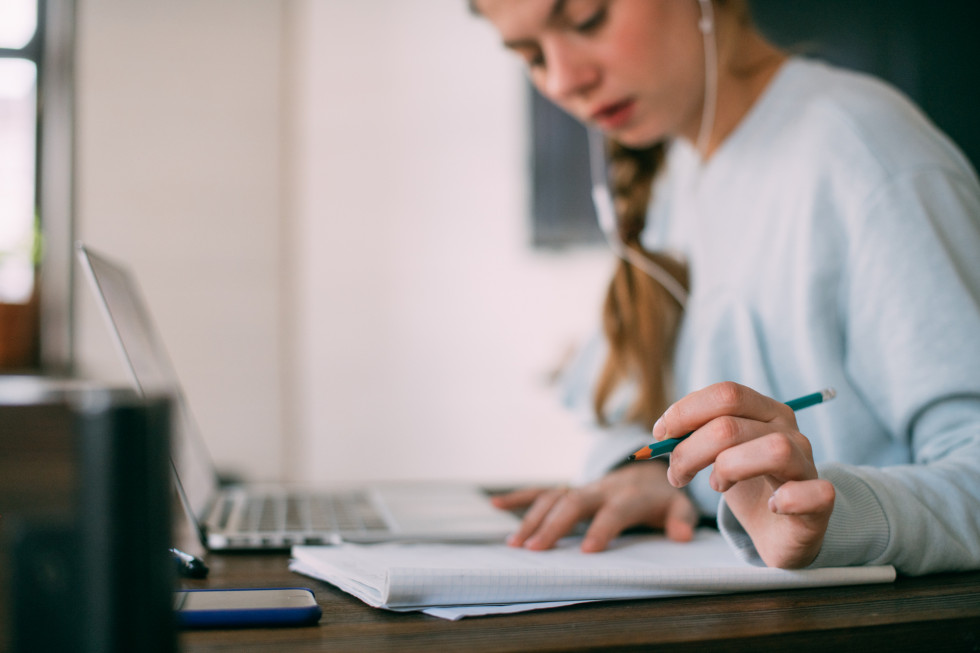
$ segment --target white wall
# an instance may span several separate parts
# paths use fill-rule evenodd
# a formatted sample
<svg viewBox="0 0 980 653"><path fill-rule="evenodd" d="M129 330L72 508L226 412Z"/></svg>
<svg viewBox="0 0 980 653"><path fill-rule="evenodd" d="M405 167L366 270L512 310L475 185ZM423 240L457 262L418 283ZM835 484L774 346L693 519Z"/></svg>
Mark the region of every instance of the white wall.
<svg viewBox="0 0 980 653"><path fill-rule="evenodd" d="M527 248L527 153L523 78L488 26L467 14L464 0L296 0L287 3L202 0L142 4L120 0L80 0L80 236L134 263L217 463L256 477L316 481L380 478L474 478L491 481L562 478L574 471L585 441L542 384L546 373L567 346L591 328L610 263L605 252L544 253ZM116 364L94 317L83 311L81 349L87 369L105 376Z"/></svg>
<svg viewBox="0 0 980 653"><path fill-rule="evenodd" d="M304 3L292 22L305 66L297 84L295 153L301 173L296 191L296 230L291 236L297 257L299 322L294 410L306 439L295 469L304 480L338 476L526 478L560 476L573 466L580 442L570 435L553 398L541 390L546 371L595 313L606 260L600 256L550 256L527 249L527 163L524 80L515 62L505 56L489 26L469 15L462 0L375 0L371 2L312 2Z"/></svg>
<svg viewBox="0 0 980 653"><path fill-rule="evenodd" d="M269 478L280 475L282 443L267 435L281 431L280 291L281 111L281 8L274 2L226 0L147 2L127 0L78 0L77 236L134 267L214 454L222 466ZM120 366L86 287L79 291L80 337L77 346L84 372L98 378L119 378Z"/></svg>

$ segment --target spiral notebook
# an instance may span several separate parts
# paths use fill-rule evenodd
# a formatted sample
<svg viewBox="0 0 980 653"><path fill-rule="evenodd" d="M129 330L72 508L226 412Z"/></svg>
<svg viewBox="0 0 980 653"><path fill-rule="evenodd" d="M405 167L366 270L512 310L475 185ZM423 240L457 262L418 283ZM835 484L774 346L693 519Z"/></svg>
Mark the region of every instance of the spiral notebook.
<svg viewBox="0 0 980 653"><path fill-rule="evenodd" d="M539 552L498 545L402 544L357 545L345 544L334 547L295 546L292 550L291 570L329 582L370 605L396 611L422 611L448 619L487 614L515 612L589 601L645 598L891 582L897 574L892 566L875 566L788 570L753 566L739 560L717 530L700 529L691 543L671 542L661 535L631 535L618 538L606 552L586 554L578 550L582 538L565 538L554 550Z"/></svg>

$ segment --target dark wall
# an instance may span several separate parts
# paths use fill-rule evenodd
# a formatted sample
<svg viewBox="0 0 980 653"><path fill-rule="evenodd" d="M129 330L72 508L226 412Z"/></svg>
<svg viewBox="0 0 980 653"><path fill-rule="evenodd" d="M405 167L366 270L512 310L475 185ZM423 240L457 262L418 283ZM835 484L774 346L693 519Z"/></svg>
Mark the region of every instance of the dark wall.
<svg viewBox="0 0 980 653"><path fill-rule="evenodd" d="M980 21L980 3L976 0L944 0L937 2L918 0L751 0L754 16L761 30L774 42L791 50L818 57L840 65L872 73L895 84L914 100L937 125L953 138L971 160L975 168L980 164L980 123L976 114L980 108Z"/></svg>
<svg viewBox="0 0 980 653"><path fill-rule="evenodd" d="M910 96L928 116L962 148L976 169L980 164L980 71L980 0L944 0L930 3L923 0L749 0L757 25L770 39L788 50L873 74L892 82ZM601 241L591 204L584 128L532 92L533 180L533 243L538 246L555 247Z"/></svg>

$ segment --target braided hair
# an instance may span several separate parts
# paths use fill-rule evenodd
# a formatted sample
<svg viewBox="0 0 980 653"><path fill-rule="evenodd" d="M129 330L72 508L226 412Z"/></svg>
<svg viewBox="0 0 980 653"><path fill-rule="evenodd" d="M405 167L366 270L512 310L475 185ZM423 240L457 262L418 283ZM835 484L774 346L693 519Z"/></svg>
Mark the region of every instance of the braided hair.
<svg viewBox="0 0 980 653"><path fill-rule="evenodd" d="M673 346L683 309L670 293L644 271L622 258L617 263L603 304L602 325L608 344L608 355L599 377L594 396L594 410L600 424L607 424L606 408L611 395L622 383L631 382L636 385L636 396L625 417L626 421L637 422L649 429L667 407L670 383ZM611 187L616 211L619 236L623 244L662 267L687 289L688 275L685 265L666 254L644 250L640 240L644 227L654 179L664 159L664 144L658 144L642 149L634 149L610 142L609 149Z"/></svg>

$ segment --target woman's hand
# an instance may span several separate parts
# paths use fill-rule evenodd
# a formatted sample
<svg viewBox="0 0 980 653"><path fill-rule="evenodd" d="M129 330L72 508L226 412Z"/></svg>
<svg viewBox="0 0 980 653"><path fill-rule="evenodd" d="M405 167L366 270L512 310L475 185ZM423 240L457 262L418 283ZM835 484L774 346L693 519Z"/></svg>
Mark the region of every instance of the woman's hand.
<svg viewBox="0 0 980 653"><path fill-rule="evenodd" d="M666 481L666 466L658 461L631 464L614 470L598 481L576 488L529 488L494 497L494 505L503 509L528 508L520 528L508 540L509 545L536 550L549 549L580 522L593 518L580 547L585 552L603 551L610 541L627 528L643 525L663 529L671 540L684 541L692 539L698 516L697 510L685 493L670 486Z"/></svg>
<svg viewBox="0 0 980 653"><path fill-rule="evenodd" d="M654 426L653 435L656 440L680 436L693 431L692 435L677 446L671 455L667 478L671 485L681 489L700 471L714 463L709 483L716 491L724 493L727 504L750 536L763 562L772 567L797 568L810 564L819 553L834 504L835 492L832 483L818 478L809 440L799 432L793 411L785 404L733 383L720 383L688 395L671 406Z"/></svg>

